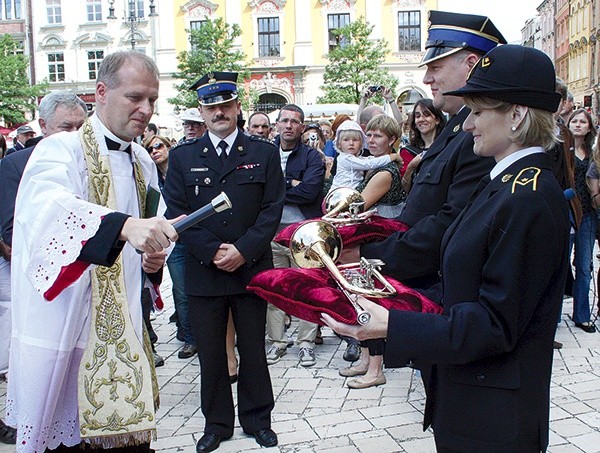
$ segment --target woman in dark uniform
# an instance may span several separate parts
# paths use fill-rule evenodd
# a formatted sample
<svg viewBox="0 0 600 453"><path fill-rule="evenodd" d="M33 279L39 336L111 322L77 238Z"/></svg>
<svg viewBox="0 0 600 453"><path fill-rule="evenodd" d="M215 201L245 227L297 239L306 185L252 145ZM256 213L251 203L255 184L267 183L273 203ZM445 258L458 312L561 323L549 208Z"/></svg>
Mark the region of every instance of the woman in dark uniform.
<svg viewBox="0 0 600 453"><path fill-rule="evenodd" d="M443 452L539 452L547 449L549 426L549 395L554 335L565 282L568 256L569 226L567 202L552 172L551 162L543 150L555 144L553 114L561 98L555 91L555 74L551 60L539 50L506 44L493 49L477 63L465 87L447 94L461 96L472 110L463 127L474 136L474 151L478 156L493 156L497 164L476 189L464 210L446 232L442 244L441 274L444 312L440 315L387 310L360 297L359 301L373 316L367 326L347 326L323 314L324 321L337 332L362 339L386 337L384 360L387 367L402 366L413 361L429 373L424 426L433 426L437 450Z"/></svg>

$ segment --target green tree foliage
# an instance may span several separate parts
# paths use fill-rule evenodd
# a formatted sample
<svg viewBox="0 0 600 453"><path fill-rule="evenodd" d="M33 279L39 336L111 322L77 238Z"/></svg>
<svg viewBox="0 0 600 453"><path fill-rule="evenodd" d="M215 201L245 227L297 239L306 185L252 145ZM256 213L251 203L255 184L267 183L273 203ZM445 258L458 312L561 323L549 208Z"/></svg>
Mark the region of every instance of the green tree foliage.
<svg viewBox="0 0 600 453"><path fill-rule="evenodd" d="M178 92L176 97L168 99L168 102L182 108L196 107L198 103L196 92L188 90L198 79L209 72L218 71L225 71L238 72L238 94L246 111L250 101L243 88L243 81L250 77L249 71L245 70L246 65L245 61L246 57L243 51L234 48L234 42L241 34L241 28L238 24L229 25L221 17L214 20L207 21L198 29L187 31L190 35L191 50L181 52L178 56L178 72L173 74L174 78L182 80L182 83L175 85Z"/></svg>
<svg viewBox="0 0 600 453"><path fill-rule="evenodd" d="M29 58L23 54L19 44L9 34L4 34L0 39L0 119L4 120L5 124L9 127L13 125L23 123L27 121L25 113L35 111L37 104L36 97L46 94L48 86L46 82L31 87L28 75Z"/></svg>
<svg viewBox="0 0 600 453"><path fill-rule="evenodd" d="M324 73L324 84L322 88L324 95L317 100L318 103L359 103L362 91L368 86L383 85L393 90L397 87L398 80L383 66L386 57L389 52L386 41L381 39L373 40L369 38L374 27L367 24L364 18L360 17L359 19L333 32L340 44L334 49L330 51L327 57L329 61Z"/></svg>

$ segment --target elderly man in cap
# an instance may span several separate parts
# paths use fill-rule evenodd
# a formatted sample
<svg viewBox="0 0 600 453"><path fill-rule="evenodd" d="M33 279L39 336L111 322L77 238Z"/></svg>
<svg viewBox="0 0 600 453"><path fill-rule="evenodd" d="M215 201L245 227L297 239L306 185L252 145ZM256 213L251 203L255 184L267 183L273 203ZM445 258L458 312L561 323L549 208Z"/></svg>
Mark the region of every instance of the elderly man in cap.
<svg viewBox="0 0 600 453"><path fill-rule="evenodd" d="M28 125L23 125L18 128L15 139L15 143L13 147L7 150L6 155L7 156L15 152L26 148L25 143L36 135L35 131Z"/></svg>
<svg viewBox="0 0 600 453"><path fill-rule="evenodd" d="M181 142L192 139L201 137L207 130L205 122L200 113L198 108L191 108L184 111L181 117L182 123L183 121L184 137L179 141Z"/></svg>
<svg viewBox="0 0 600 453"><path fill-rule="evenodd" d="M464 207L476 184L493 167L493 159L476 156L473 152L473 138L471 134L463 130L462 124L470 112L460 97L443 95L443 93L463 87L471 70L483 54L506 41L488 17L437 11L430 11L430 26L425 55L421 64L428 66L423 81L431 87L434 105L450 115L448 123L424 156L413 176L413 184L404 209L399 219L410 227L405 233L396 233L381 242L362 245L360 255L370 258L379 258L385 262L384 273L394 277L417 289L430 290L439 282L440 254L442 236ZM347 261L356 261L359 254L355 248L348 253ZM435 299L440 297L436 289L428 292L429 296Z"/></svg>
<svg viewBox="0 0 600 453"><path fill-rule="evenodd" d="M236 125L241 106L237 96L237 73L214 72L202 77L193 87L198 93L201 114L209 131L198 139L187 142L172 150L164 191L169 215L189 213L208 203L223 190L231 200L234 208L209 218L201 225L182 232L181 239L187 249L185 289L189 299L189 318L198 349L201 368L201 406L205 419L204 434L197 443L197 452L208 452L217 449L222 441L232 437L234 428L234 407L226 353L226 335L228 314L231 309L237 335L237 346L240 358L238 389L238 417L244 433L253 436L259 445L269 447L277 445L277 436L271 429L271 411L275 405L265 353L266 302L245 289L250 280L257 272L274 267L270 243L279 224L285 197L285 185L277 148L262 138L246 136Z"/></svg>

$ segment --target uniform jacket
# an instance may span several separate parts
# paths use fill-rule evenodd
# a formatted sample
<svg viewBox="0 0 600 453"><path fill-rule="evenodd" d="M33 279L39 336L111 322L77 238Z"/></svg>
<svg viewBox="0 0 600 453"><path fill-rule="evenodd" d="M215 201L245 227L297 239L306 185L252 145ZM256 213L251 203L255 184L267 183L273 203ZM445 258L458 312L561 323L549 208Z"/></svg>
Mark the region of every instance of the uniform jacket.
<svg viewBox="0 0 600 453"><path fill-rule="evenodd" d="M163 193L167 204L167 218L173 218L182 214L188 214L207 204L222 191L226 193L233 205L232 209L214 215L179 235L186 248L186 293L197 296L213 296L245 293L248 282L257 272L273 267L270 244L279 224L285 196L285 186L278 153L276 147L261 138L247 136L239 131L224 166L217 155L208 134L196 139L188 141L170 151L168 172ZM232 243L244 257L247 262L232 273L221 271L212 264L213 257L222 243Z"/></svg>
<svg viewBox="0 0 600 453"><path fill-rule="evenodd" d="M394 234L382 242L369 244L361 246L361 255L370 258L380 258L385 262L384 273L403 281L430 275L437 275L439 269L441 240L445 232L463 208L478 181L491 170L494 164L493 159L477 157L473 152L473 135L462 130L462 124L471 111L465 107L451 119L424 156L419 166L403 211L399 219L411 228L406 232Z"/></svg>
<svg viewBox="0 0 600 453"><path fill-rule="evenodd" d="M296 204L307 219L322 216L321 204L323 198L322 193L325 170L325 165L319 152L299 141L293 151L291 151L287 161L285 172L286 187L285 204ZM303 182L292 188L292 180L301 180ZM279 149L280 145L280 140L278 136L275 140L275 144Z"/></svg>
<svg viewBox="0 0 600 453"><path fill-rule="evenodd" d="M385 358L386 366L401 366L410 361L434 364L423 368L431 373L428 381L425 426L433 425L436 442L457 451L496 452L533 451L525 439L539 441L539 449L544 450L548 444L549 394L554 338L566 276L568 253L569 223L567 202L552 172L550 159L543 153L522 157L487 185L471 205L457 219L444 236L442 252L443 316L394 311L390 313Z"/></svg>

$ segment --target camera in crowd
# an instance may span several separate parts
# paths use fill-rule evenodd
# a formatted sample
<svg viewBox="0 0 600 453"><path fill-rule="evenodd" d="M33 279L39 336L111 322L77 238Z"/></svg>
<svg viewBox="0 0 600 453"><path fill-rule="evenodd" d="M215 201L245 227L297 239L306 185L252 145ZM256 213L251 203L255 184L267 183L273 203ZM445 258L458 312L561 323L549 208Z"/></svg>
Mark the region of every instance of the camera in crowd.
<svg viewBox="0 0 600 453"><path fill-rule="evenodd" d="M369 86L368 89L370 91L373 93L375 93L383 91L384 87L380 85L375 85L373 86Z"/></svg>

